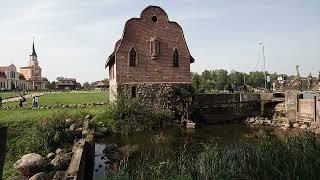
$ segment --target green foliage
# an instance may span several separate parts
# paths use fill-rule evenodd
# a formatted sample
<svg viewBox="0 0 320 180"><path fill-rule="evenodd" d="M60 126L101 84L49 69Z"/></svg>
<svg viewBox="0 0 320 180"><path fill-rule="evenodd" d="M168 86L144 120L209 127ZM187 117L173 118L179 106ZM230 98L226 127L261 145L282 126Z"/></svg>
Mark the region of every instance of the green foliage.
<svg viewBox="0 0 320 180"><path fill-rule="evenodd" d="M236 83L238 85L243 85L244 83L244 75L246 74L236 71L231 71L231 72L228 76L228 82L231 83Z"/></svg>
<svg viewBox="0 0 320 180"><path fill-rule="evenodd" d="M84 117L86 113L83 111L79 111L74 114L70 114L65 111L59 111L53 113L50 117L46 117L42 120L32 125L28 130L24 131L24 135L19 138L9 149L11 154L19 155L33 152L45 155L49 152L56 149L56 148L61 147L68 145L73 142L74 138L72 134L66 132L65 129L69 128L65 121L66 118L79 119Z"/></svg>
<svg viewBox="0 0 320 180"><path fill-rule="evenodd" d="M108 92L88 91L76 91L74 92L65 92L48 94L44 96L40 96L39 98L39 102L40 106L46 105L65 104L78 104L89 103L104 102L108 102L109 100ZM2 105L4 106L16 106L20 103L18 102L9 102L11 103L6 103ZM32 98L28 98L27 101L27 105L30 106L32 105Z"/></svg>
<svg viewBox="0 0 320 180"><path fill-rule="evenodd" d="M246 80L246 85L248 85L254 87L264 87L264 80L265 76L263 71L261 71L249 72L249 74L232 70L229 74L228 71L221 69L217 69L219 70L206 70L201 73L201 75L197 73L192 73L192 84L194 89L198 92L208 92L206 93L221 91L226 90L230 90L231 86L232 85L230 84L238 86L236 87L232 87L236 89L237 91L237 87L245 85L244 84L244 80ZM272 81L276 80L279 76L275 73L270 75Z"/></svg>
<svg viewBox="0 0 320 180"><path fill-rule="evenodd" d="M256 72L250 72L247 80L248 84L252 86L253 87L264 87L265 84L264 75L265 77L264 72L258 71L254 71Z"/></svg>
<svg viewBox="0 0 320 180"><path fill-rule="evenodd" d="M149 130L156 128L160 128L167 125L171 123L172 118L172 114L168 111L153 111L145 107L142 102L138 99L130 99L119 96L114 104L110 104L104 112L100 113L95 117L96 123L101 124L109 128L114 132L127 135L131 133L139 132Z"/></svg>
<svg viewBox="0 0 320 180"><path fill-rule="evenodd" d="M49 151L60 145L67 146L63 143L70 141L71 137L63 131L64 128L68 128L63 121L68 118L76 120L83 118L87 114L95 114L104 110L104 107L96 107L89 109L84 109L52 110L54 109L46 110L1 110L0 122L0 126L4 126L8 127L8 154L7 152L4 173L4 179L5 179L16 174L15 170L13 169L13 165L22 155L33 152L45 155Z"/></svg>
<svg viewBox="0 0 320 180"><path fill-rule="evenodd" d="M216 85L217 90L224 90L224 87L227 82L228 78L228 72L226 70L220 69L218 70L216 70L214 71L216 75L216 81L215 79Z"/></svg>
<svg viewBox="0 0 320 180"><path fill-rule="evenodd" d="M51 90L57 89L56 88L56 82L55 81L49 82L49 80L46 84L46 87L44 88Z"/></svg>
<svg viewBox="0 0 320 180"><path fill-rule="evenodd" d="M279 75L276 73L272 73L274 74L270 74L270 76L271 82L277 80Z"/></svg>
<svg viewBox="0 0 320 180"><path fill-rule="evenodd" d="M312 136L303 137L295 136L287 138L283 143L277 140L267 139L263 139L255 144L243 142L242 143L228 146L218 146L216 145L208 147L207 150L199 155L197 165L198 179L232 179L236 178L247 179L316 179L320 174L316 169L319 169L320 165L319 161L320 149L319 142Z"/></svg>
<svg viewBox="0 0 320 180"><path fill-rule="evenodd" d="M196 89L200 89L201 81L201 76L197 73L193 73L191 74L192 76L192 86Z"/></svg>
<svg viewBox="0 0 320 180"><path fill-rule="evenodd" d="M84 84L83 82L82 88L87 90L90 89L90 85L89 82L85 82Z"/></svg>

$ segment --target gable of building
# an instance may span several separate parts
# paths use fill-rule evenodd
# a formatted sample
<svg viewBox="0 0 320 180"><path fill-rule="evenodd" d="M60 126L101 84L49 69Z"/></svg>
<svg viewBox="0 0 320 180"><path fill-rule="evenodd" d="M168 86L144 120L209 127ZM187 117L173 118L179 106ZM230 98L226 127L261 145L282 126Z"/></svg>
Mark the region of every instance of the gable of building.
<svg viewBox="0 0 320 180"><path fill-rule="evenodd" d="M191 81L190 70L190 63L195 62L190 53L185 40L182 28L178 23L170 21L165 11L159 7L155 6L150 6L143 10L139 18L132 18L127 21L125 25L122 37L115 45L115 51L110 55L106 64L106 68L110 65L115 64L116 68L116 75L119 79L118 82L189 82ZM173 60L176 50L178 52L179 64L175 66Z"/></svg>
<svg viewBox="0 0 320 180"><path fill-rule="evenodd" d="M158 38L161 33L165 34L166 36L174 38L179 40L179 43L182 43L188 54L190 62L192 64L195 60L191 55L186 42L183 31L182 27L177 23L169 20L167 13L161 8L157 6L149 6L143 10L140 15L140 18L132 18L127 21L125 25L123 33L122 38L117 41L114 47L114 51L107 59L105 68L114 63L115 57L121 46L127 42L127 40L133 40L134 36L139 36L140 33L151 35L155 38ZM173 32L169 33L171 29L174 29Z"/></svg>

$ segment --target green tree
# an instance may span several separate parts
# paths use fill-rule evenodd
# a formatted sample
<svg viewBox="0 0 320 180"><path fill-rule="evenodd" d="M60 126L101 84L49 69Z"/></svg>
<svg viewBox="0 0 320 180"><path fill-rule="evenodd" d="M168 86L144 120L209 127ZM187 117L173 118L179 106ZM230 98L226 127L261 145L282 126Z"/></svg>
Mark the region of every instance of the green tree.
<svg viewBox="0 0 320 180"><path fill-rule="evenodd" d="M276 73L270 74L271 82L276 81L279 75L275 72Z"/></svg>
<svg viewBox="0 0 320 180"><path fill-rule="evenodd" d="M211 72L208 70L206 70L202 72L201 77L205 80L212 80Z"/></svg>
<svg viewBox="0 0 320 180"><path fill-rule="evenodd" d="M49 80L47 84L46 82L46 89L48 89L52 90L56 88L56 82L54 81L53 80L50 84Z"/></svg>
<svg viewBox="0 0 320 180"><path fill-rule="evenodd" d="M192 73L194 72L191 73L192 79L192 84L193 88L197 91L199 91L201 84L201 76L197 73Z"/></svg>
<svg viewBox="0 0 320 180"><path fill-rule="evenodd" d="M265 79L264 75L265 76L263 71L256 71L254 72L250 72L249 74L248 81L247 81L250 86L255 87L264 87L265 85Z"/></svg>
<svg viewBox="0 0 320 180"><path fill-rule="evenodd" d="M230 74L228 76L228 82L230 83L234 83L234 82L238 85L243 85L244 83L244 74L246 73L242 73L237 71L232 70Z"/></svg>
<svg viewBox="0 0 320 180"><path fill-rule="evenodd" d="M90 84L87 82L85 82L82 87L84 88L82 89L86 89L86 90L90 88Z"/></svg>
<svg viewBox="0 0 320 180"><path fill-rule="evenodd" d="M228 81L227 82L228 78L228 71L221 69L217 70L214 71L216 75L216 81L215 79L216 86L215 86L217 90L224 90L224 86L226 85Z"/></svg>

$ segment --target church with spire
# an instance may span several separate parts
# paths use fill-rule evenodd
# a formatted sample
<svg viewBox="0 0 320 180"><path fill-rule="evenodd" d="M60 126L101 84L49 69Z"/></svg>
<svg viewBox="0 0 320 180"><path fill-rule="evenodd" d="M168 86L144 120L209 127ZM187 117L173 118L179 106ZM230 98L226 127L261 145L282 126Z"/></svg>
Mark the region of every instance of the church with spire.
<svg viewBox="0 0 320 180"><path fill-rule="evenodd" d="M29 55L28 64L28 65L24 67L20 67L20 73L25 77L26 81L26 89L29 90L41 90L45 89L45 83L42 79L42 70L40 66L39 65L37 54L35 48L34 42L33 42L31 55Z"/></svg>

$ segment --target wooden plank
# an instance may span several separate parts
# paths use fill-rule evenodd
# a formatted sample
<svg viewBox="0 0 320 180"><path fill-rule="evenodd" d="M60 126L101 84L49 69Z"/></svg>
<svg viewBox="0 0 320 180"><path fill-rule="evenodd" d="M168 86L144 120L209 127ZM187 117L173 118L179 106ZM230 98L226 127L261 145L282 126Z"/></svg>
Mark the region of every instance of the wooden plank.
<svg viewBox="0 0 320 180"><path fill-rule="evenodd" d="M317 120L317 96L314 96L314 122L318 121Z"/></svg>
<svg viewBox="0 0 320 180"><path fill-rule="evenodd" d="M84 172L81 172L81 163L83 159L84 147L85 142L84 139L81 139L73 148L73 155L69 166L67 171L66 172L66 179L71 180L71 179L75 180L79 180L82 179L82 176L79 174Z"/></svg>
<svg viewBox="0 0 320 180"><path fill-rule="evenodd" d="M3 175L3 169L5 160L7 144L7 127L0 127L0 179L2 179Z"/></svg>

